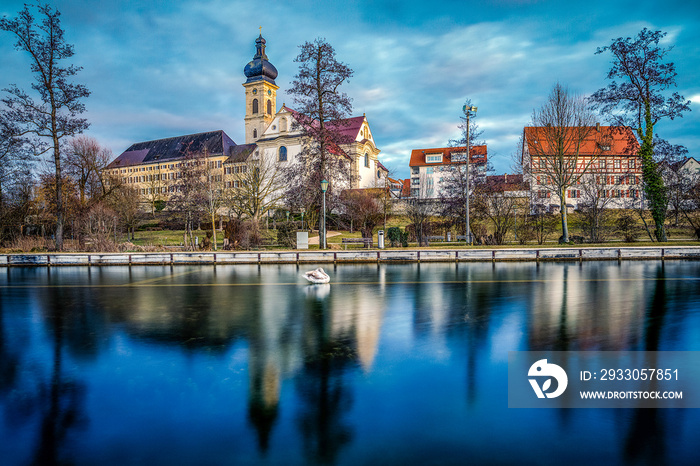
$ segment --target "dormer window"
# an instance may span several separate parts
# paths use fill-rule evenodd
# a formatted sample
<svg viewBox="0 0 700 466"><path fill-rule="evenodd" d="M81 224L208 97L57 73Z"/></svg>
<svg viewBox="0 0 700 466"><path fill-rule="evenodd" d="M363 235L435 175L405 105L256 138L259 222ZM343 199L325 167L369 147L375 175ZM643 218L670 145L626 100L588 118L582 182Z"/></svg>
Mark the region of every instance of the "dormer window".
<svg viewBox="0 0 700 466"><path fill-rule="evenodd" d="M430 154L426 155L426 163L442 163L443 158L442 154Z"/></svg>

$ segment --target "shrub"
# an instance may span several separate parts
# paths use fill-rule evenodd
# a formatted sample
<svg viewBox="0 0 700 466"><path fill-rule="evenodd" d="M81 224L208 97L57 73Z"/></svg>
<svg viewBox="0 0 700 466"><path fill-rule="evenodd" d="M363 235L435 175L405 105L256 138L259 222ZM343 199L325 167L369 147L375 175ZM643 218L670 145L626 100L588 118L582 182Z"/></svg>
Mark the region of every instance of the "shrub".
<svg viewBox="0 0 700 466"><path fill-rule="evenodd" d="M628 213L624 213L617 219L616 224L617 229L618 233L622 236L625 242L634 242L640 235L641 231L638 225L634 216Z"/></svg>

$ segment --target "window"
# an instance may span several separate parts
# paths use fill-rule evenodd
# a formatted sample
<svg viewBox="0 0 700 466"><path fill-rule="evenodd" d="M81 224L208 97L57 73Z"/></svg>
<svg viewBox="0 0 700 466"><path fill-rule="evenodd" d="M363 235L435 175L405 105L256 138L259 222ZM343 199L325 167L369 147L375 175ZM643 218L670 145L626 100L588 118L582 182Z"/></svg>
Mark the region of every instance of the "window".
<svg viewBox="0 0 700 466"><path fill-rule="evenodd" d="M411 180L411 184L414 185L419 185L420 183L419 178L412 178Z"/></svg>
<svg viewBox="0 0 700 466"><path fill-rule="evenodd" d="M632 170L636 169L636 163L635 159L631 158L628 162L629 169Z"/></svg>
<svg viewBox="0 0 700 466"><path fill-rule="evenodd" d="M280 162L284 162L287 161L287 149L285 146L281 146L279 149L279 160Z"/></svg>
<svg viewBox="0 0 700 466"><path fill-rule="evenodd" d="M286 131L287 131L287 121L285 118L281 118L279 123L280 129L281 132Z"/></svg>
<svg viewBox="0 0 700 466"><path fill-rule="evenodd" d="M364 165L365 167L369 167L369 155L370 154L366 153L364 155Z"/></svg>
<svg viewBox="0 0 700 466"><path fill-rule="evenodd" d="M427 167L426 173L429 174L433 174L434 172L434 167Z"/></svg>
<svg viewBox="0 0 700 466"><path fill-rule="evenodd" d="M613 162L613 168L616 169L620 169L621 167L621 163L620 159L615 159Z"/></svg>
<svg viewBox="0 0 700 466"><path fill-rule="evenodd" d="M412 167L412 174L419 174L419 167Z"/></svg>
<svg viewBox="0 0 700 466"><path fill-rule="evenodd" d="M605 170L606 168L606 160L604 159L600 159L599 162L599 166L601 170Z"/></svg>
<svg viewBox="0 0 700 466"><path fill-rule="evenodd" d="M257 134L257 129L254 129L253 132L253 138L257 138L258 137Z"/></svg>
<svg viewBox="0 0 700 466"><path fill-rule="evenodd" d="M258 100L256 99L254 99L252 103L252 112L253 114L257 114L259 111L259 107Z"/></svg>
<svg viewBox="0 0 700 466"><path fill-rule="evenodd" d="M272 104L271 100L268 99L267 102L267 114L272 114Z"/></svg>
<svg viewBox="0 0 700 466"><path fill-rule="evenodd" d="M436 155L427 155L426 158L426 163L441 163L442 161L442 154L438 154Z"/></svg>
<svg viewBox="0 0 700 466"><path fill-rule="evenodd" d="M377 170L377 178L380 179L381 179L381 170Z"/></svg>

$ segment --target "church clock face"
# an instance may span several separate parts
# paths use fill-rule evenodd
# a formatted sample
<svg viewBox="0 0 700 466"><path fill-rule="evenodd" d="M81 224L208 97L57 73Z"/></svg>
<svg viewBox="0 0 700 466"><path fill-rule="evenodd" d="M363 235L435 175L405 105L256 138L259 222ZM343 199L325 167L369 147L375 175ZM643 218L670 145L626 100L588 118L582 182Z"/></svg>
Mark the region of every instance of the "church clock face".
<svg viewBox="0 0 700 466"><path fill-rule="evenodd" d="M268 95L271 95L272 94L271 90L268 90Z"/></svg>
<svg viewBox="0 0 700 466"><path fill-rule="evenodd" d="M252 92L254 95L257 94L258 90L257 92L257 89L253 89Z"/></svg>

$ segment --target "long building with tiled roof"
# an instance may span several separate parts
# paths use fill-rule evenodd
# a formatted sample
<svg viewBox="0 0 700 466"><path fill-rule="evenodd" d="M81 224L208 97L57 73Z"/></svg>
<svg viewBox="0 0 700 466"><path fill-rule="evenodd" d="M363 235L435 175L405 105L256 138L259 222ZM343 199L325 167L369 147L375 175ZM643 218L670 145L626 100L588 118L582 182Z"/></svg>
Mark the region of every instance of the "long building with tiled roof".
<svg viewBox="0 0 700 466"><path fill-rule="evenodd" d="M603 126L599 124L595 126L580 128L570 128L571 133L582 132L583 139L579 142L577 137L563 137L564 141L553 142L550 129L542 127L525 127L523 133L522 164L531 188L533 204L555 211L560 210L560 202L556 187L552 177L562 165L574 183L564 192L566 205L571 209L576 208L579 204L592 202L605 203L606 207L623 208L632 207L642 201L642 165L638 153L638 143L631 128L624 126ZM555 144L563 144L565 156L560 161L552 147Z"/></svg>

